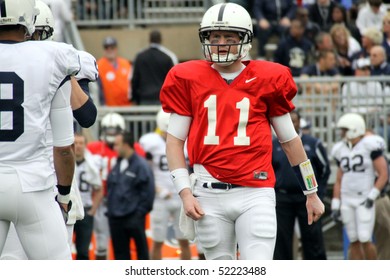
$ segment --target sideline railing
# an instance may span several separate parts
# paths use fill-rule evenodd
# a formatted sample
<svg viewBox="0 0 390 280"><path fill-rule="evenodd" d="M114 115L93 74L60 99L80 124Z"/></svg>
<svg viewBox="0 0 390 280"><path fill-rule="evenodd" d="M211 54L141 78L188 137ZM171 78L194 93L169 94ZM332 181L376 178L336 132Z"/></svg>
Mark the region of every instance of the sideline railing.
<svg viewBox="0 0 390 280"><path fill-rule="evenodd" d="M199 23L203 14L211 4L212 0L122 0L76 0L72 2L72 7L75 17L76 22L78 26L120 26L132 28L137 26L141 26L153 24L192 23Z"/></svg>

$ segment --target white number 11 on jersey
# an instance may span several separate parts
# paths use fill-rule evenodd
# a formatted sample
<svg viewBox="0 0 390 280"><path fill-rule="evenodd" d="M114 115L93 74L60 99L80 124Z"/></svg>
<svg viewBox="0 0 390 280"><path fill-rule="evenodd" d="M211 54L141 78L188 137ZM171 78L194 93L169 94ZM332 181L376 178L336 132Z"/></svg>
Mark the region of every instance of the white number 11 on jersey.
<svg viewBox="0 0 390 280"><path fill-rule="evenodd" d="M236 108L240 110L239 120L237 130L237 136L234 137L234 145L241 146L246 146L250 145L250 138L246 134L246 129L248 121L249 113L249 108L250 104L248 98L244 97L242 100L236 103ZM219 145L219 136L216 135L217 117L217 104L216 95L211 95L204 103L204 107L208 109L208 129L207 134L204 138L204 145Z"/></svg>

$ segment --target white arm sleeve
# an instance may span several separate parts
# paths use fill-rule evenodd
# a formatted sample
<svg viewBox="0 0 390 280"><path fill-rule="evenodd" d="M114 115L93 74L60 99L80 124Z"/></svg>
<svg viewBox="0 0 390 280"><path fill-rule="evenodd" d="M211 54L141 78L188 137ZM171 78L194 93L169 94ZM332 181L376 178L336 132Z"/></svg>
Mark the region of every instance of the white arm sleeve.
<svg viewBox="0 0 390 280"><path fill-rule="evenodd" d="M270 120L278 139L280 143L284 143L290 141L296 137L298 136L293 124L289 113L286 114L281 116L273 117Z"/></svg>
<svg viewBox="0 0 390 280"><path fill-rule="evenodd" d="M70 104L71 84L69 79L58 89L52 101L51 105L50 116L50 120L52 129L53 139L53 146L58 147L62 147L71 145L74 141L73 124L73 117L72 110Z"/></svg>
<svg viewBox="0 0 390 280"><path fill-rule="evenodd" d="M175 113L171 113L168 127L167 132L173 136L181 140L185 141L188 135L189 130L192 120L192 118L187 116L179 115Z"/></svg>

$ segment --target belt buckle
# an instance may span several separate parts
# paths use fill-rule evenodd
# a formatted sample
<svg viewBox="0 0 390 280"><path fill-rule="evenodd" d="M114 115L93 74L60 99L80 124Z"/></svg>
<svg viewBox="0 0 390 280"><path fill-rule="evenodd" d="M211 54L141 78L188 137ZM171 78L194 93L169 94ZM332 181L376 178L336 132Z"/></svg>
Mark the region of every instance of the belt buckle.
<svg viewBox="0 0 390 280"><path fill-rule="evenodd" d="M231 189L232 188L232 184L230 183L226 183L226 191Z"/></svg>

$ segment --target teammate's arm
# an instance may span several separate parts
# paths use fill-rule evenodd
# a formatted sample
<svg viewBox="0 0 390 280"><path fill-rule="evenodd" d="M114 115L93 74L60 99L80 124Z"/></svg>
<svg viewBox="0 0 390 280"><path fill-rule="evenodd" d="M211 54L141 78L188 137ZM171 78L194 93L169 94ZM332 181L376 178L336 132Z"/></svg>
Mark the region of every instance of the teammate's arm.
<svg viewBox="0 0 390 280"><path fill-rule="evenodd" d="M334 221L339 221L341 213L340 212L341 202L340 198L341 188L341 181L343 174L343 173L340 167L338 167L336 175L336 179L333 188L333 197L331 201L331 212L332 210L331 216Z"/></svg>
<svg viewBox="0 0 390 280"><path fill-rule="evenodd" d="M75 159L72 147L74 141L73 126L73 117L70 103L71 85L70 81L66 81L57 91L51 103L50 118L53 136L53 150L54 166L56 173L59 194L57 200L66 212L68 210L68 206L70 199L70 189L74 173Z"/></svg>
<svg viewBox="0 0 390 280"><path fill-rule="evenodd" d="M379 156L373 160L373 164L376 174L376 178L375 183L373 187L370 191L365 202L365 206L368 208L372 207L376 199L380 194L383 189L387 184L388 180L388 169L387 162L386 158L382 155L380 156Z"/></svg>
<svg viewBox="0 0 390 280"><path fill-rule="evenodd" d="M388 167L386 159L384 156L381 156L379 157L373 161L374 168L376 172L376 177L375 185L374 187L378 189L381 192L386 185L388 181Z"/></svg>
<svg viewBox="0 0 390 280"><path fill-rule="evenodd" d="M95 123L97 115L97 109L91 98L87 94L81 87L77 81L73 76L71 79L72 94L71 92L71 105L73 112L73 116L82 127L87 128L91 126Z"/></svg>
<svg viewBox="0 0 390 280"><path fill-rule="evenodd" d="M92 195L91 193L92 199L92 206L90 210L88 211L88 215L93 216L94 216L100 204L103 199L104 195L102 186L93 186Z"/></svg>

